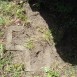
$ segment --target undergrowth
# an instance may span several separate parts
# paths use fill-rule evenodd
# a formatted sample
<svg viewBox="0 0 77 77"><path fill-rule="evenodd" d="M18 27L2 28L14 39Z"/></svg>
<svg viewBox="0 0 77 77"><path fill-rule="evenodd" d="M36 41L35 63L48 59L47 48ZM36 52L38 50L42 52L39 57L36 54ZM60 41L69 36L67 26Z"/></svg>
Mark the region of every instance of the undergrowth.
<svg viewBox="0 0 77 77"><path fill-rule="evenodd" d="M48 29L44 29L39 27L36 29L43 34L42 35L43 40L47 41L49 44L53 38L52 33L52 31Z"/></svg>
<svg viewBox="0 0 77 77"><path fill-rule="evenodd" d="M25 9L22 9L24 8L20 5L17 5L17 4L11 1L12 2L4 1L0 0L0 26L11 26L14 22L16 24L20 21L16 22L18 20L20 20L22 22L26 22L27 17L26 17L25 13ZM24 69L24 65L21 63L22 64L18 63L13 63L13 62L12 59L13 61L13 56L12 52L7 51L9 52L7 52L5 49L4 45L2 44L0 44L0 77L22 77L25 73ZM2 37L4 33L4 31L3 33L0 29L0 37Z"/></svg>
<svg viewBox="0 0 77 77"><path fill-rule="evenodd" d="M25 47L29 49L30 50L32 50L35 46L33 40L30 40L25 43Z"/></svg>
<svg viewBox="0 0 77 77"><path fill-rule="evenodd" d="M4 1L0 1L0 25L4 25L5 26L6 25L7 26L13 23L18 19L22 21L22 22L26 22L27 17L26 17L25 13L25 9L22 7L24 6L18 5L15 3L11 1L12 2Z"/></svg>
<svg viewBox="0 0 77 77"><path fill-rule="evenodd" d="M24 66L21 62L21 64L17 63L13 63L12 61L13 57L13 54L10 52L5 51L3 44L0 44L0 77L22 77L23 75L24 73L25 75Z"/></svg>
<svg viewBox="0 0 77 77"><path fill-rule="evenodd" d="M60 77L59 73L56 71L48 69L50 68L45 67L44 70L46 74L46 77Z"/></svg>

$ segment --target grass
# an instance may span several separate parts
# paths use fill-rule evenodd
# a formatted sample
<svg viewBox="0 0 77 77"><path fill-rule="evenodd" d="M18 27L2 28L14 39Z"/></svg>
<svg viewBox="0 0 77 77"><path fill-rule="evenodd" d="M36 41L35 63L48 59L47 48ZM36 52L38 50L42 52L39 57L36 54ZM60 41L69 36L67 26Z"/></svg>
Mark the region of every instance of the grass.
<svg viewBox="0 0 77 77"><path fill-rule="evenodd" d="M13 54L10 52L5 51L4 49L4 45L2 44L0 44L0 77L10 77L8 76L13 77L20 77L24 74L22 73L26 73L24 71L24 66L21 62L21 64L17 64L17 62L15 65L12 61L13 58Z"/></svg>
<svg viewBox="0 0 77 77"><path fill-rule="evenodd" d="M0 25L1 27L4 26L2 27L6 26L10 26L15 23L16 24L18 23L14 21L19 20L23 23L25 22L26 24L26 20L27 18L25 14L25 9L22 7L24 6L18 5L15 3L11 1L10 2L6 1L4 1L0 0ZM25 73L25 69L23 64L21 63L13 63L13 57L14 57L13 53L9 51L7 52L5 49L4 45L2 44L0 44L0 77L23 77L23 76ZM4 34L4 32L0 30L0 36L1 38Z"/></svg>
<svg viewBox="0 0 77 77"><path fill-rule="evenodd" d="M11 1L12 2L4 1L0 1L0 25L7 25L11 24L14 19L19 19L23 22L27 22L26 21L27 18L25 14L25 10L22 6L21 8L21 5L18 5Z"/></svg>
<svg viewBox="0 0 77 77"><path fill-rule="evenodd" d="M46 30L44 33L43 38L49 43L51 41L52 37L51 31L50 30Z"/></svg>
<svg viewBox="0 0 77 77"><path fill-rule="evenodd" d="M37 31L38 31L42 33L42 36L43 40L47 41L48 43L51 42L52 38L52 32L48 29L46 29L39 27L38 26Z"/></svg>
<svg viewBox="0 0 77 77"><path fill-rule="evenodd" d="M23 65L21 64L12 64L8 66L7 66L5 70L6 71L9 73L11 73L11 76L14 77L21 77L23 73Z"/></svg>
<svg viewBox="0 0 77 77"><path fill-rule="evenodd" d="M35 46L33 40L30 40L26 42L25 47L29 49L30 50L32 50Z"/></svg>
<svg viewBox="0 0 77 77"><path fill-rule="evenodd" d="M46 74L46 77L60 77L58 72L56 71L48 69L50 68L45 67L44 70Z"/></svg>

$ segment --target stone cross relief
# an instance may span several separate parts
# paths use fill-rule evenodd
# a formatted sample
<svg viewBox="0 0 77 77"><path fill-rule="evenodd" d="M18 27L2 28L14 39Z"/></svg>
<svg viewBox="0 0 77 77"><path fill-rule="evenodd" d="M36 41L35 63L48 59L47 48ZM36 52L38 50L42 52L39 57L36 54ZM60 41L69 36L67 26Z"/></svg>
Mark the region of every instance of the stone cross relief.
<svg viewBox="0 0 77 77"><path fill-rule="evenodd" d="M26 59L25 64L26 62L26 71L35 71L35 68L32 68L32 65L29 63L31 63L31 59L29 50L27 50L24 46L20 45L13 45L12 42L13 37L12 36L12 32L15 31L20 31L24 30L24 26L11 26L7 28L7 32L6 41L6 50L11 51L25 51L25 55ZM50 63L51 61L50 56L50 52L46 51L45 55L44 56L45 61L45 67L49 67L50 69ZM48 57L50 60L47 60ZM40 66L43 67L44 67L44 66ZM42 61L44 62L44 60ZM48 48L48 50L49 50L49 49ZM33 66L34 66L34 65L33 64ZM38 67L38 66L37 65L37 67ZM43 63L43 64L44 64L44 63Z"/></svg>

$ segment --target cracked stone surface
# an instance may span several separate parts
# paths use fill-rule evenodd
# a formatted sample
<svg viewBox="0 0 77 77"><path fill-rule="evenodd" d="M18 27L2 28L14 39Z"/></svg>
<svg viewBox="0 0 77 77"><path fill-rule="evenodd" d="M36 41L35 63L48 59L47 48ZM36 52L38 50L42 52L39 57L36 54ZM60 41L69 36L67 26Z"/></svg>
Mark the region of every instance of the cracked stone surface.
<svg viewBox="0 0 77 77"><path fill-rule="evenodd" d="M30 29L28 26L28 28L24 26L11 26L7 28L7 35L6 39L7 41L6 45L6 49L10 51L17 51L13 53L15 53L15 57L14 62L18 62L16 63L20 62L24 64L26 69L26 71L33 71L31 72L41 71L43 67L49 67L50 69L51 60L51 56L50 52L51 50L50 46L45 43L41 43L43 42L39 39L35 40L36 35L37 36L38 36L36 32L35 34L35 28L32 27L32 31L30 26ZM31 38L33 38L34 40L33 41L35 45L35 49L34 47L32 50L30 50L25 47L24 48L25 43Z"/></svg>

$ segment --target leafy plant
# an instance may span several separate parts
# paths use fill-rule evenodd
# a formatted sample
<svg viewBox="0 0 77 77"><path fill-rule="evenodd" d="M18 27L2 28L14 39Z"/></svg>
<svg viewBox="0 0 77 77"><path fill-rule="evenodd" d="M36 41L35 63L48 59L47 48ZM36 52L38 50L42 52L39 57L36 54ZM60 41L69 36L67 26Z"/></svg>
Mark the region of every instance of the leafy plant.
<svg viewBox="0 0 77 77"><path fill-rule="evenodd" d="M10 73L12 73L12 77L20 77L22 73L24 68L23 64L12 64L8 66L6 66L5 70Z"/></svg>
<svg viewBox="0 0 77 77"><path fill-rule="evenodd" d="M23 13L24 9L18 9L16 12L16 17L24 21L25 21L27 17L26 16L24 12Z"/></svg>
<svg viewBox="0 0 77 77"><path fill-rule="evenodd" d="M3 77L11 76L12 77L21 77L23 75L24 71L24 65L21 63L14 63L16 64L12 63L12 60L13 56L11 52L7 52L7 50L5 53L4 49L5 51L4 46L3 44L0 44L0 73L1 75L0 76Z"/></svg>
<svg viewBox="0 0 77 77"><path fill-rule="evenodd" d="M46 76L49 77L59 77L59 73L53 70L48 69L50 68L45 67L44 70L46 72Z"/></svg>

